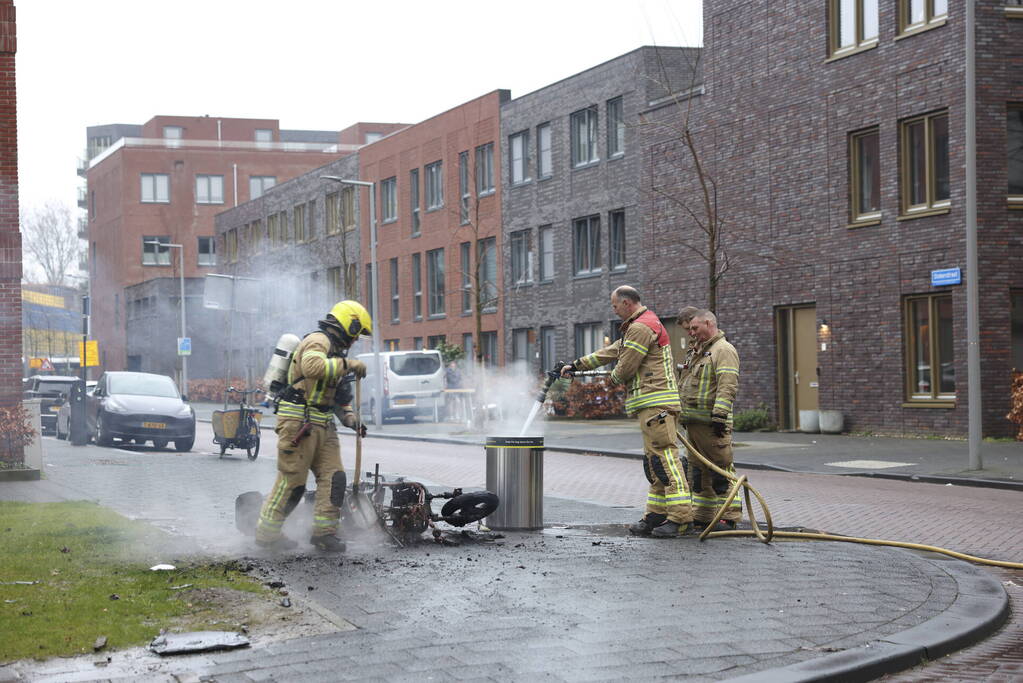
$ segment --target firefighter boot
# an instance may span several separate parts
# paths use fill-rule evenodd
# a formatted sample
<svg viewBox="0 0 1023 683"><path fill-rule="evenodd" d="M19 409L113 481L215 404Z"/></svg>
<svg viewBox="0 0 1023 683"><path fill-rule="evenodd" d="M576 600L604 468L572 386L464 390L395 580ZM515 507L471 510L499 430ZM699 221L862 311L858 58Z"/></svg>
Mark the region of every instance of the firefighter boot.
<svg viewBox="0 0 1023 683"><path fill-rule="evenodd" d="M311 536L310 543L316 548L324 552L337 553L345 552L346 547L346 543L332 534L325 535Z"/></svg>
<svg viewBox="0 0 1023 683"><path fill-rule="evenodd" d="M277 552L291 550L298 546L297 542L284 536L280 536L270 541L265 541L257 539L256 544L259 548L273 552Z"/></svg>
<svg viewBox="0 0 1023 683"><path fill-rule="evenodd" d="M639 521L629 526L629 532L634 535L649 536L653 529L663 524L666 519L666 515L659 513L648 513Z"/></svg>
<svg viewBox="0 0 1023 683"><path fill-rule="evenodd" d="M691 523L684 523L680 524L672 521L667 521L653 529L650 535L655 538L676 538L686 535L691 529Z"/></svg>

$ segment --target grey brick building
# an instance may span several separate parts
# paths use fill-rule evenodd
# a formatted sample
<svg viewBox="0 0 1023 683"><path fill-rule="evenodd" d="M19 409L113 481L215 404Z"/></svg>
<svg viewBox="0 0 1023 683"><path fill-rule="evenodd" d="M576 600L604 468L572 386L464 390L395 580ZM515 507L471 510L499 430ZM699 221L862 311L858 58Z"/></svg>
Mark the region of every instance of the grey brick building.
<svg viewBox="0 0 1023 683"><path fill-rule="evenodd" d="M355 189L320 177L326 175L355 179L359 177L358 152L275 186L260 197L218 214L215 219L218 254L222 255L219 273L242 278L254 278L257 283L240 306L249 309L230 316L222 311L212 312L220 318L221 348L231 350L230 368L232 376L259 381L275 343L281 334L288 332L301 336L316 329L316 321L322 318L336 302L345 298L360 298L358 269L360 236L359 205ZM346 287L345 277L346 265L349 279ZM249 286L239 281L241 288Z"/></svg>
<svg viewBox="0 0 1023 683"><path fill-rule="evenodd" d="M505 333L507 358L537 371L551 366L557 359L568 360L593 350L616 333L618 324L609 306L609 291L625 283L645 288L647 254L658 247L649 241L643 184L645 163L641 138L646 134L639 115L653 104L691 88L700 78L693 75L699 49L643 47L508 102L501 107L501 159L505 165L503 198Z"/></svg>
<svg viewBox="0 0 1023 683"><path fill-rule="evenodd" d="M966 284L937 284L933 272L958 268L965 283L965 76L964 9L963 3L854 0L739 3L709 0L704 3L705 96L699 97L693 127L702 161L712 178L729 268L719 283L717 314L743 358L738 410L764 403L785 427L798 427L818 409L841 411L847 429L893 433L965 434L966 428ZM1023 353L1023 320L1020 316L1023 275L1023 68L1023 27L1017 2L989 0L977 4L977 180L983 414L985 435L1008 435L1009 371ZM650 208L653 235L673 233L678 237L649 252L645 270L665 274L650 282L654 306L707 301L706 265L685 247L705 241L686 208L660 197ZM650 184L690 198L700 191L692 159L677 138L677 124L650 134ZM661 121L679 120L681 109L662 112Z"/></svg>

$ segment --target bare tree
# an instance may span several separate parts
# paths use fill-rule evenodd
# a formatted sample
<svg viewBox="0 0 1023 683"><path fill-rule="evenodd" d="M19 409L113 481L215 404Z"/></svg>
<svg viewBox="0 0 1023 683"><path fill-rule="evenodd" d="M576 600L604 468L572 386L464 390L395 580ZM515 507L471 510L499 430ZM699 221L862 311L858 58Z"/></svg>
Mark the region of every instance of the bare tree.
<svg viewBox="0 0 1023 683"><path fill-rule="evenodd" d="M23 239L23 249L42 269L47 285L63 285L73 264L77 262L80 252L80 245L70 207L55 200L48 200L42 205L27 211L22 215L21 224Z"/></svg>

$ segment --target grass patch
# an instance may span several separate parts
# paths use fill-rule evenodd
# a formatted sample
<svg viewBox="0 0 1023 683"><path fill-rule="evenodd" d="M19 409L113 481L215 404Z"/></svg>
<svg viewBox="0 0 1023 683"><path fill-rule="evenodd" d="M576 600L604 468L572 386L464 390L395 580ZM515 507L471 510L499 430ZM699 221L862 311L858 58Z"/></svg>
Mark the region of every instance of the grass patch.
<svg viewBox="0 0 1023 683"><path fill-rule="evenodd" d="M0 633L0 663L29 657L46 658L91 652L97 637L106 636L108 649L145 645L164 627L174 631L216 629L217 611L207 597L225 589L262 593L265 589L230 563L195 562L168 557L174 538L144 523L127 520L111 510L86 502L32 504L0 501ZM148 567L163 562L174 564L177 570L153 572ZM33 581L29 586L12 582ZM192 583L188 589L173 588Z"/></svg>

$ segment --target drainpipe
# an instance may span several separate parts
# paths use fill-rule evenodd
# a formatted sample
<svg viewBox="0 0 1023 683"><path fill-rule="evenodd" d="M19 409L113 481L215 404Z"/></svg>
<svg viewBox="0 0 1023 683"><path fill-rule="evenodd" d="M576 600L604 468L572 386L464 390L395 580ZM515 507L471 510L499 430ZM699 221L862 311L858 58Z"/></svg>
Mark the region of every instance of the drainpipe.
<svg viewBox="0 0 1023 683"><path fill-rule="evenodd" d="M237 163L233 163L233 184L234 206L238 206L238 174Z"/></svg>
<svg viewBox="0 0 1023 683"><path fill-rule="evenodd" d="M968 0L964 3L966 9L965 32L966 65L965 84L966 216L966 267L968 356L967 361L968 411L968 470L979 470L983 468L981 452L982 432L981 376L979 336L979 275L977 233L976 158L975 15L975 0Z"/></svg>

